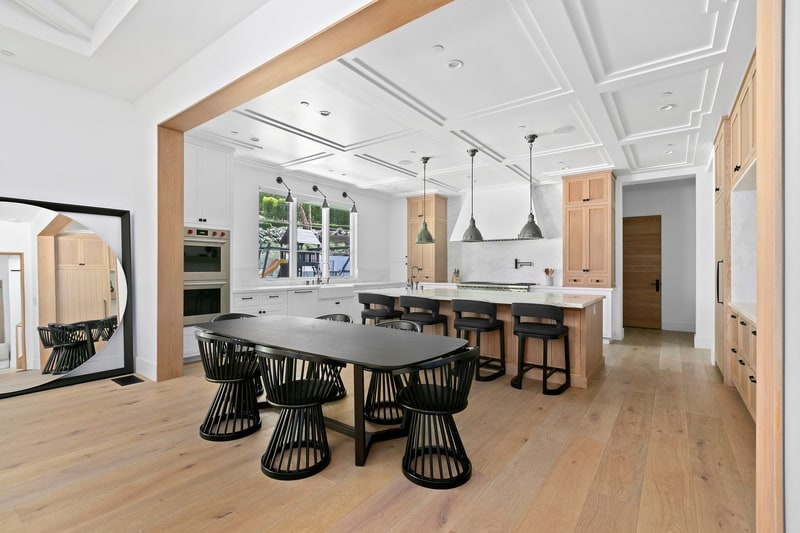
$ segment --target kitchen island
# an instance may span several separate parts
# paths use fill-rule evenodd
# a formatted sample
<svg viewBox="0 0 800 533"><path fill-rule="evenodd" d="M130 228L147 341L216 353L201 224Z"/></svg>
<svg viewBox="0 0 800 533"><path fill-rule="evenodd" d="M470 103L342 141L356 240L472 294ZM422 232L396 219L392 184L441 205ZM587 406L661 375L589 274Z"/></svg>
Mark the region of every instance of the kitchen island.
<svg viewBox="0 0 800 533"><path fill-rule="evenodd" d="M604 367L602 335L603 325L603 295L539 291L535 292L520 292L439 288L414 290L402 288L391 288L368 291L394 297L399 309L399 297L405 295L425 297L440 301L440 312L448 317L448 335L455 336L453 325L454 316L449 303L454 299L482 300L497 304L498 309L497 318L504 322L505 338L501 340L499 331L483 334L481 341L481 352L486 355L499 355L499 342L505 342L506 374L517 375L517 339L513 334L513 318L511 311L511 303L530 303L551 305L564 308L564 324L569 327L570 371L572 385L581 388L588 388L591 377ZM563 341L551 341L547 357L553 366L563 366ZM541 363L541 341L527 340L525 362ZM533 369L525 374L526 378L541 379L541 370ZM556 384L559 376L555 375L550 378ZM473 335L470 335L470 344L474 344ZM437 331L442 329L437 326L430 331Z"/></svg>

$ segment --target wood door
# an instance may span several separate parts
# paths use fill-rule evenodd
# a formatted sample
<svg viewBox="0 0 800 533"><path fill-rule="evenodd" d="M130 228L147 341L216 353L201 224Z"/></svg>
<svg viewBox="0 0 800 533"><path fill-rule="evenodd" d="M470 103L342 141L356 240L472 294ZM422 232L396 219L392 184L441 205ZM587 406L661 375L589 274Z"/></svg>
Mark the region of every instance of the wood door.
<svg viewBox="0 0 800 533"><path fill-rule="evenodd" d="M661 215L630 217L623 218L623 326L661 329Z"/></svg>

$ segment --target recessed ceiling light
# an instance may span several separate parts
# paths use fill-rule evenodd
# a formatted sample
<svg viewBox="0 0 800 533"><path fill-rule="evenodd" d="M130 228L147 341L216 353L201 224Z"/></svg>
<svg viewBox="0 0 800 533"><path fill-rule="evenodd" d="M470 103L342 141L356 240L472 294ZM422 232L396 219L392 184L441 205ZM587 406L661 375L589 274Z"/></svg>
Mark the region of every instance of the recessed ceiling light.
<svg viewBox="0 0 800 533"><path fill-rule="evenodd" d="M660 106L658 109L662 111L668 111L673 109L677 106L674 104L667 104Z"/></svg>
<svg viewBox="0 0 800 533"><path fill-rule="evenodd" d="M553 132L555 134L565 134L573 132L575 129L575 127L571 125L566 125L568 126L563 126L555 129Z"/></svg>
<svg viewBox="0 0 800 533"><path fill-rule="evenodd" d="M326 117L330 116L331 114L331 112L327 110L321 110L319 113L321 116Z"/></svg>
<svg viewBox="0 0 800 533"><path fill-rule="evenodd" d="M447 67L450 69L460 69L464 65L463 61L456 59L452 60L451 60L447 63Z"/></svg>
<svg viewBox="0 0 800 533"><path fill-rule="evenodd" d="M412 161L411 160L403 159L398 162L399 165L411 165L412 163Z"/></svg>
<svg viewBox="0 0 800 533"><path fill-rule="evenodd" d="M5 55L3 56L11 57L15 56L15 53L13 51L5 49L1 49L3 50L0 50L0 54Z"/></svg>
<svg viewBox="0 0 800 533"><path fill-rule="evenodd" d="M445 48L444 47L443 45L437 44L432 47L433 52L435 53L439 53L443 52Z"/></svg>
<svg viewBox="0 0 800 533"><path fill-rule="evenodd" d="M665 91L661 93L662 98L663 97L667 97L672 95L673 94L672 91Z"/></svg>
<svg viewBox="0 0 800 533"><path fill-rule="evenodd" d="M235 130L231 130L230 133L234 135L238 135L239 133L239 131Z"/></svg>
<svg viewBox="0 0 800 533"><path fill-rule="evenodd" d="M260 138L253 136L255 137L250 137L250 141L255 142L259 142L260 140Z"/></svg>
<svg viewBox="0 0 800 533"><path fill-rule="evenodd" d="M665 154L670 155L674 153L674 151L672 150L668 150L664 152Z"/></svg>

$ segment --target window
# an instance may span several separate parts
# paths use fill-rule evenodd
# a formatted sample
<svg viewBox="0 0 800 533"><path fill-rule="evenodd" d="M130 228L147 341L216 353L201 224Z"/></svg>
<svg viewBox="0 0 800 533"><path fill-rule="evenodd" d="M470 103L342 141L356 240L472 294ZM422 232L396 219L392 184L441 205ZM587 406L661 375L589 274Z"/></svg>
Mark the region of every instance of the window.
<svg viewBox="0 0 800 533"><path fill-rule="evenodd" d="M352 242L351 233L351 214L349 210L332 207L326 213L318 203L304 202L286 203L283 196L259 191L259 247L258 256L259 278L325 277L351 277ZM326 239L325 230L326 226L328 230ZM293 230L295 238L291 238Z"/></svg>

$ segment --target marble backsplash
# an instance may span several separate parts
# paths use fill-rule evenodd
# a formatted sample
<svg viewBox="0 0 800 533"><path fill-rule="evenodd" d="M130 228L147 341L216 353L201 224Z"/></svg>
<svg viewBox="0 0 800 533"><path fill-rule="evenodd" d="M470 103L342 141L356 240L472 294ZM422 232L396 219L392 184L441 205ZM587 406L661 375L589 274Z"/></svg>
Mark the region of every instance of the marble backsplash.
<svg viewBox="0 0 800 533"><path fill-rule="evenodd" d="M497 241L470 243L451 241L448 248L449 279L454 269L459 269L461 281L483 281L517 283L533 283L544 285L546 278L544 268L555 268L553 286L562 286L562 247L563 241L560 237L554 239ZM522 262L532 262L532 266L522 266L515 269L515 258Z"/></svg>

